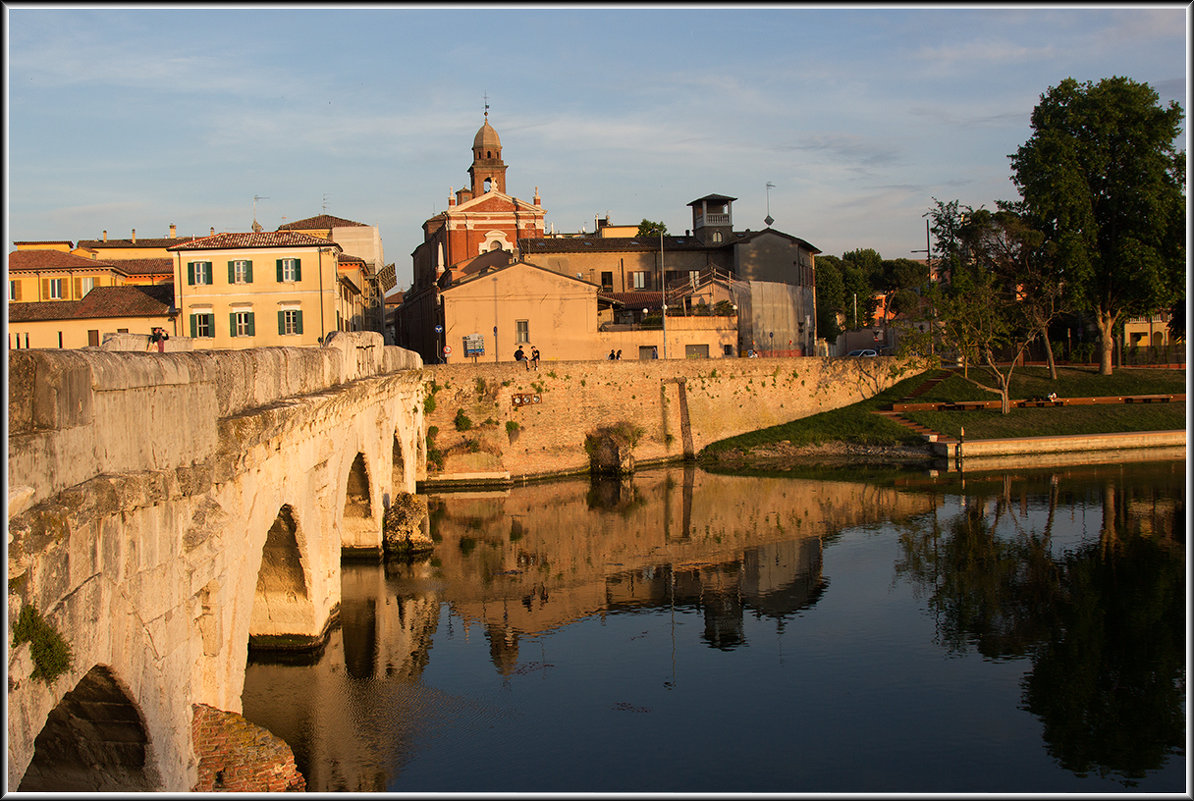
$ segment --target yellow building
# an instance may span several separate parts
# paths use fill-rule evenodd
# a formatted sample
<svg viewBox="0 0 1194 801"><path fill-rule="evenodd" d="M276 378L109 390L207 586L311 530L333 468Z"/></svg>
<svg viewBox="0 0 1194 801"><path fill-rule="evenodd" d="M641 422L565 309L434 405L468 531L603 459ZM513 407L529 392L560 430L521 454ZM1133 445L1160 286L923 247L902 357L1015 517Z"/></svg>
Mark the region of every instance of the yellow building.
<svg viewBox="0 0 1194 801"><path fill-rule="evenodd" d="M329 240L303 233L281 232L222 233L176 244L169 249L173 256L174 304L179 311L180 335L194 337L194 349L238 349L269 346L317 346L325 336L343 325L337 323L341 285L338 261L342 248Z"/></svg>
<svg viewBox="0 0 1194 801"><path fill-rule="evenodd" d="M119 265L105 261L97 261L75 255L57 248L35 248L12 251L8 256L8 302L21 303L77 301L83 299L93 287L122 285L127 274ZM27 248L30 243L20 242L18 246Z"/></svg>
<svg viewBox="0 0 1194 801"><path fill-rule="evenodd" d="M82 300L65 300L8 303L8 345L10 349L99 347L106 335L121 332L148 335L154 327L160 327L173 337L178 335L172 308L173 290L168 286L98 286L90 290Z"/></svg>
<svg viewBox="0 0 1194 801"><path fill-rule="evenodd" d="M379 227L325 214L279 225L278 231L303 233L337 243L345 257L352 257L352 270L345 271L343 268L347 259L341 258L342 273L351 282L352 288L345 287L345 292L351 294L353 288L358 292L361 308L358 319L355 320L353 327L345 327L343 330L372 330L381 333L384 327L384 293L395 286L392 265L387 272ZM345 319L358 318L358 314L347 315Z"/></svg>

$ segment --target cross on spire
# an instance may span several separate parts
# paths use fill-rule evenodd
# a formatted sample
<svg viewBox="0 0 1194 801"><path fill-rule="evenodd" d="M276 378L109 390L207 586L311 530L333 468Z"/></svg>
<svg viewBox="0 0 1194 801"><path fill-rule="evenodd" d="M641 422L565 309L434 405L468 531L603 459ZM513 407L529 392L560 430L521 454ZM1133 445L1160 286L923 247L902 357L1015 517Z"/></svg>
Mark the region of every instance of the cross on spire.
<svg viewBox="0 0 1194 801"><path fill-rule="evenodd" d="M487 92L483 95L484 103L484 115L487 119L489 107Z"/></svg>

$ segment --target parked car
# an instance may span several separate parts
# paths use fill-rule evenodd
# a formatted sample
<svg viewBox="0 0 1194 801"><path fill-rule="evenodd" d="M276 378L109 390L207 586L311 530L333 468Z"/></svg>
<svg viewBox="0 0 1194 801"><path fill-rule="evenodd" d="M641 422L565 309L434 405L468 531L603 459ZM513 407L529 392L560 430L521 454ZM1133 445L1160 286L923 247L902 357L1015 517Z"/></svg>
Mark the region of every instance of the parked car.
<svg viewBox="0 0 1194 801"><path fill-rule="evenodd" d="M875 349L856 349L851 351L846 355L849 357L875 357L878 355Z"/></svg>

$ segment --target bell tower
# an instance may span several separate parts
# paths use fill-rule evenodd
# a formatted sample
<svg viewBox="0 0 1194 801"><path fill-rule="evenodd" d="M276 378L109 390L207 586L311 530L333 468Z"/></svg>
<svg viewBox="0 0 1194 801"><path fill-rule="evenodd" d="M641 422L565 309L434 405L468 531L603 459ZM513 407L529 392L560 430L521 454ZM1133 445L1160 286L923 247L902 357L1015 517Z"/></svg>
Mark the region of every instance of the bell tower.
<svg viewBox="0 0 1194 801"><path fill-rule="evenodd" d="M507 168L501 158L501 143L496 130L488 123L488 103L485 105L485 121L475 136L473 144L473 161L469 171L473 198L479 197L489 191L495 190L504 194L506 190L505 172Z"/></svg>

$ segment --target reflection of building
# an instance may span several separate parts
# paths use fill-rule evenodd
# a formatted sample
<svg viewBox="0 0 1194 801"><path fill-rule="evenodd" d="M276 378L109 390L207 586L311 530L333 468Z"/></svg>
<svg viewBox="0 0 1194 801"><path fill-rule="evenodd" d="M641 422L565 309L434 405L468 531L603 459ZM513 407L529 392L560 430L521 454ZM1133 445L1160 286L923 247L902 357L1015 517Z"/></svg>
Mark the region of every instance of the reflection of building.
<svg viewBox="0 0 1194 801"><path fill-rule="evenodd" d="M740 559L688 568L665 565L610 575L605 581L609 610L655 607L699 610L704 614L705 626L702 639L714 648L731 649L745 642L743 619L747 612L780 620L815 604L823 592L825 584L821 574L821 542L819 537L768 544L746 550Z"/></svg>
<svg viewBox="0 0 1194 801"><path fill-rule="evenodd" d="M780 621L817 601L824 588L821 576L821 536L850 525L900 517L929 510L936 502L928 495L855 483L722 476L683 468L639 472L630 486L574 481L522 487L512 493L468 493L429 497L430 523L454 616L485 626L500 670L510 670L519 641L582 618L642 604L665 609L673 601L705 615L705 641L719 648L741 642L745 610Z"/></svg>

